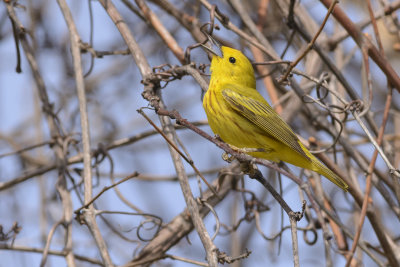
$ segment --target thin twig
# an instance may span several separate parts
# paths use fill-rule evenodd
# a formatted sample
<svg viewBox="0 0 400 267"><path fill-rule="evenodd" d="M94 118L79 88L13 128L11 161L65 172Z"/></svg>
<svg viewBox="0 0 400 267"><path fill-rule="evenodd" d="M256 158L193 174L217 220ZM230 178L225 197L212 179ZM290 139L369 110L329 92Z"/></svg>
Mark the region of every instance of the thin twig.
<svg viewBox="0 0 400 267"><path fill-rule="evenodd" d="M141 262L147 262L154 257L158 257L163 254L186 235L193 230L194 227L192 222L188 217L188 210L185 209L161 229L157 236L142 249L132 262L125 265L124 267L133 266ZM219 186L218 195L220 197L216 197L210 190L206 190L203 194L203 201L205 201L212 206L214 206L227 196L227 195L236 184L237 182L242 176L238 174L230 174L233 173L239 173L239 169L237 165L234 165L229 168L230 172L226 173L222 172L217 179L213 182L213 186ZM200 216L203 217L207 215L210 211L210 209L197 203L200 210Z"/></svg>
<svg viewBox="0 0 400 267"><path fill-rule="evenodd" d="M335 18L347 31L360 48L367 47L369 55L385 74L392 85L400 92L400 79L396 72L391 65L384 58L379 51L366 36L363 35L359 29L350 19L339 6L333 10L332 14ZM333 0L321 0L319 1L327 7L327 8L331 6Z"/></svg>
<svg viewBox="0 0 400 267"><path fill-rule="evenodd" d="M24 246L17 246L19 245L8 246L7 244L0 244L0 249L4 250L8 250L25 252L38 253L42 254L44 253L44 249ZM74 253L74 257L78 260L97 265L102 266L104 266L102 262L98 260ZM64 250L62 251L50 250L50 249L47 251L48 255L52 255L57 256L66 257L68 252Z"/></svg>
<svg viewBox="0 0 400 267"><path fill-rule="evenodd" d="M349 257L347 259L346 267L349 267L352 261L353 256L355 252L359 238L360 238L362 229L364 224L365 218L370 200L370 195L372 184L371 179L372 181L372 176L374 167L377 159L378 153L378 149L375 149L371 159L370 164L368 168L368 174L366 180L366 187L364 196L364 200L362 205L359 222L352 246L349 253ZM386 102L382 122L377 139L376 143L379 148L381 146L386 125L391 104L392 100L392 91L390 88L387 94Z"/></svg>
<svg viewBox="0 0 400 267"><path fill-rule="evenodd" d="M83 76L82 63L80 51L80 38L69 8L65 0L57 0L69 30L71 48L74 70L76 86L79 103L80 120L82 131L83 155L83 159L84 169L83 173L84 185L84 200L87 204L92 198L92 177L91 154L90 141L89 122L87 108L87 104L84 78ZM86 222L95 240L103 260L106 266L113 266L113 264L108 251L106 243L101 234L101 232L96 222L94 211L94 207L90 206L84 213L85 222Z"/></svg>
<svg viewBox="0 0 400 267"><path fill-rule="evenodd" d="M178 44L171 34L170 33L165 27L159 19L143 0L135 0L136 3L141 10L143 14L157 32L159 35L181 63L183 64L185 63L185 59L183 50Z"/></svg>
<svg viewBox="0 0 400 267"><path fill-rule="evenodd" d="M104 187L100 192L83 206L73 212L76 214L81 213L79 212L83 209L86 209L95 201L104 193L110 189L121 184L122 183L131 179L138 176L139 174L135 172L135 173L132 174L109 186Z"/></svg>
<svg viewBox="0 0 400 267"><path fill-rule="evenodd" d="M278 82L281 82L286 81L291 71L307 54L313 47L317 39L321 33L326 24L329 17L333 11L335 6L338 2L339 1L336 0L332 1L329 7L326 15L317 32L307 46L301 55L293 62L292 62L287 70L284 75L280 78Z"/></svg>
<svg viewBox="0 0 400 267"><path fill-rule="evenodd" d="M180 151L180 150L175 144L175 143L166 136L161 129L159 129L149 117L144 113L142 109L137 110L137 112L143 116L154 128L167 142L186 162L189 163L195 172L202 180L207 186L210 190L214 192L215 196L217 193L213 187L212 189L212 187L201 173L194 164L194 162L193 161L188 159L184 153Z"/></svg>

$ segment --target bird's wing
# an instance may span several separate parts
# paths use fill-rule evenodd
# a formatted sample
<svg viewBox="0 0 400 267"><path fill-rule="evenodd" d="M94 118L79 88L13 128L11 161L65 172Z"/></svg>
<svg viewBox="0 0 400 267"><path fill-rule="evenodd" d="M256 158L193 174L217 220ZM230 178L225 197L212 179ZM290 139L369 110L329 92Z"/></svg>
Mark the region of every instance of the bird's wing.
<svg viewBox="0 0 400 267"><path fill-rule="evenodd" d="M311 161L308 155L304 152L299 143L299 139L287 123L280 118L280 117L272 108L255 89L244 88L251 91L250 95L255 95L252 97L246 96L231 89L237 89L238 86L230 85L221 92L224 98L230 105L234 109L250 121L265 131L267 134L283 143L303 156L307 159ZM262 99L261 102L255 98ZM246 94L250 93L246 90Z"/></svg>

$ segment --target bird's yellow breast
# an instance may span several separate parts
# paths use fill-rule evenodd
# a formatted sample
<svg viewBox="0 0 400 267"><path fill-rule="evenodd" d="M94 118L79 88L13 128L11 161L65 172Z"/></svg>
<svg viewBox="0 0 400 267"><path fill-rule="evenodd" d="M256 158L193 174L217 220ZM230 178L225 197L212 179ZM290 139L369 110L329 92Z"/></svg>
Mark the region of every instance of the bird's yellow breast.
<svg viewBox="0 0 400 267"><path fill-rule="evenodd" d="M248 119L242 116L229 105L222 95L222 91L225 86L223 84L215 83L217 84L210 83L209 89L206 93L203 99L203 106L208 118L209 125L213 132L221 138L225 142L239 148L253 148L257 149L262 148L267 152L260 152L248 153L253 156L259 157L278 162L280 160L278 156L275 152L281 150L279 143L268 135L260 128L254 124L249 123Z"/></svg>

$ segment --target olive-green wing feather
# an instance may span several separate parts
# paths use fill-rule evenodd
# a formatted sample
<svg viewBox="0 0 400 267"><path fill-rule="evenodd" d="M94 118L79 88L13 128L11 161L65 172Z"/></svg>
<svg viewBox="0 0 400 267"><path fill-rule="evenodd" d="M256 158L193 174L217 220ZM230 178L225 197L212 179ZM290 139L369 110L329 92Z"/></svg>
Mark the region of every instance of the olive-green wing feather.
<svg viewBox="0 0 400 267"><path fill-rule="evenodd" d="M223 98L230 104L230 106L250 121L265 131L267 134L283 143L296 151L310 161L311 160L306 154L300 146L298 138L287 123L280 118L280 117L272 108L268 103L259 101L251 97L246 96L228 88L222 91ZM254 96L262 97L255 89L249 88L244 88L248 90L253 90L255 91L249 94L258 94Z"/></svg>

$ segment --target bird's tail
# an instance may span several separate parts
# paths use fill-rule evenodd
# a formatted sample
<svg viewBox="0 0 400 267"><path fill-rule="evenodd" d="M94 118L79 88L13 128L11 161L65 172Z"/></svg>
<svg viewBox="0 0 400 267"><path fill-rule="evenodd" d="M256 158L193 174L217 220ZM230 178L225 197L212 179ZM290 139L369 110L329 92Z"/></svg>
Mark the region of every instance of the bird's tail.
<svg viewBox="0 0 400 267"><path fill-rule="evenodd" d="M313 170L318 173L324 176L330 180L332 182L342 189L347 192L348 190L348 185L344 182L342 178L341 178L332 171L317 160L313 162Z"/></svg>

